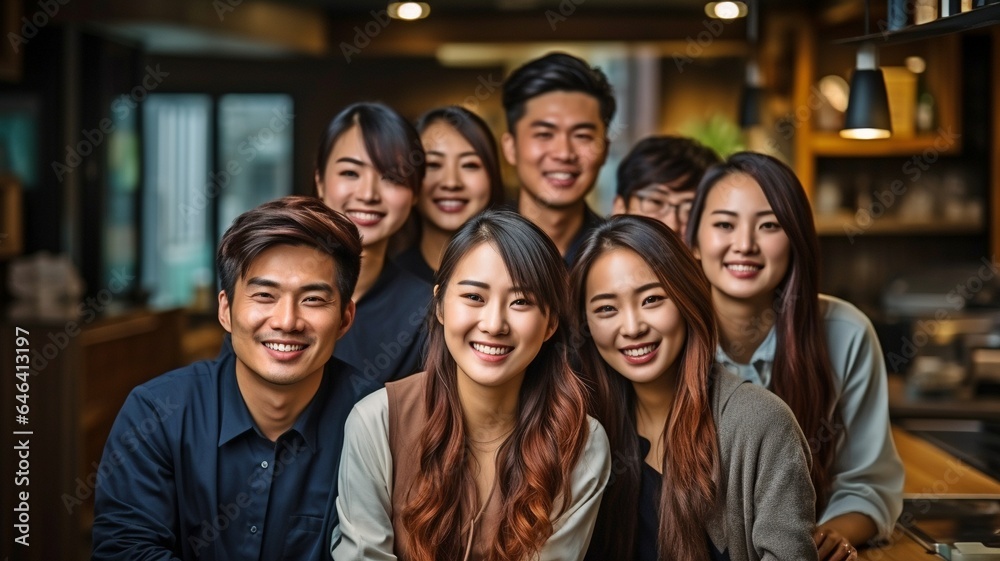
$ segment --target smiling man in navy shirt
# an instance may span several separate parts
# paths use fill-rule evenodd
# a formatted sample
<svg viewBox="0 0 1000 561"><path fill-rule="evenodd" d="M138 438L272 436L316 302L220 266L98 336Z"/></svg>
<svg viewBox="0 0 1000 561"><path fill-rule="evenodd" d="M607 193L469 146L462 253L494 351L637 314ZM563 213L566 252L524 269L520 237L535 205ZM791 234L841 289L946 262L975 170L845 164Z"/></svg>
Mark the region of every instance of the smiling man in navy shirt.
<svg viewBox="0 0 1000 561"><path fill-rule="evenodd" d="M355 310L351 297L359 274L361 245L356 226L314 197L286 197L260 206L238 217L222 239L217 258L220 280L219 321L232 336L234 353L170 372L134 389L119 414L106 445L96 491L93 559L225 559L260 560L328 558L329 537L336 522L335 490L345 419L359 394L354 388L359 373L331 356L336 342L350 328Z"/></svg>

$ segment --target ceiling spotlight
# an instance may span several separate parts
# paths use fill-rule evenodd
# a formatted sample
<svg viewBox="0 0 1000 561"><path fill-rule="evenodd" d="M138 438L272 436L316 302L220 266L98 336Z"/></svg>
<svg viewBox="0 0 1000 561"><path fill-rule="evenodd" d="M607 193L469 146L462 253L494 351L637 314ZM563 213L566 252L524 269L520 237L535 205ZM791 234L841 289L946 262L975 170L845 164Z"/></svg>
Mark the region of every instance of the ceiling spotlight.
<svg viewBox="0 0 1000 561"><path fill-rule="evenodd" d="M706 4L705 9L707 15L712 18L730 20L744 17L748 14L747 3L738 1L724 1L722 2L710 2Z"/></svg>
<svg viewBox="0 0 1000 561"><path fill-rule="evenodd" d="M428 16L430 12L430 7L427 3L419 2L393 2L388 5L387 10L390 17L397 19L406 20L410 21L424 18Z"/></svg>

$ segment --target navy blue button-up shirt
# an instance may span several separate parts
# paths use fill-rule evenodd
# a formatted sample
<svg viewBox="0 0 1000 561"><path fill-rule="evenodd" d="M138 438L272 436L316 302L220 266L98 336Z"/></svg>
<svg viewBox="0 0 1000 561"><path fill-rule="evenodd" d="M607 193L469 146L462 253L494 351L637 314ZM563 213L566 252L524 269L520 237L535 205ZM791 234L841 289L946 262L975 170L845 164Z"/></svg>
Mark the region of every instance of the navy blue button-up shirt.
<svg viewBox="0 0 1000 561"><path fill-rule="evenodd" d="M240 393L235 376L235 355L227 352L214 361L203 361L166 374L134 389L120 412L105 447L96 488L93 559L306 560L328 559L330 535L336 523L335 496L345 420L358 396L351 383L359 374L345 363L333 358L327 365L319 391L291 428L274 442L264 437L254 422Z"/></svg>

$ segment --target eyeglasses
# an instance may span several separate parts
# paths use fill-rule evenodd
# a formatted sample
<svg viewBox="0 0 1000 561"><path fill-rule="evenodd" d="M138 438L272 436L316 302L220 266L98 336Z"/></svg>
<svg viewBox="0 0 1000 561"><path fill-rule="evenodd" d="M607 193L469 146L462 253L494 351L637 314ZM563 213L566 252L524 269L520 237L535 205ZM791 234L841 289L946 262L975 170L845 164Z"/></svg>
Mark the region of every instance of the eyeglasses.
<svg viewBox="0 0 1000 561"><path fill-rule="evenodd" d="M639 209L643 214L663 218L673 213L678 221L686 222L690 216L693 205L693 199L688 199L675 204L668 201L664 196L654 193L644 193L638 192L633 195L639 202Z"/></svg>

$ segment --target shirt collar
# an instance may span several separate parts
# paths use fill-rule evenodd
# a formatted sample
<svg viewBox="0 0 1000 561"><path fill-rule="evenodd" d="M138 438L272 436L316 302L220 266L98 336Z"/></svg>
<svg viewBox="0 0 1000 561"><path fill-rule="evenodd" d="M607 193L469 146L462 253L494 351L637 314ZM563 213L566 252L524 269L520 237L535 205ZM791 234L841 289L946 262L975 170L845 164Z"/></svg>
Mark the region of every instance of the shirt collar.
<svg viewBox="0 0 1000 561"><path fill-rule="evenodd" d="M771 375L776 349L776 331L773 324L764 339L752 355L749 364L741 364L732 359L724 350L721 344L717 347L716 356L716 361L732 373L742 378L766 387L770 387Z"/></svg>
<svg viewBox="0 0 1000 561"><path fill-rule="evenodd" d="M239 389L235 373L235 355L231 355L221 369L221 419L218 446L220 447L237 437L251 430L263 436L253 419ZM319 423L330 391L330 380L335 374L330 371L335 361L331 359L325 367L320 387L290 429L284 434L295 433L300 434L311 452L315 452L317 448Z"/></svg>

